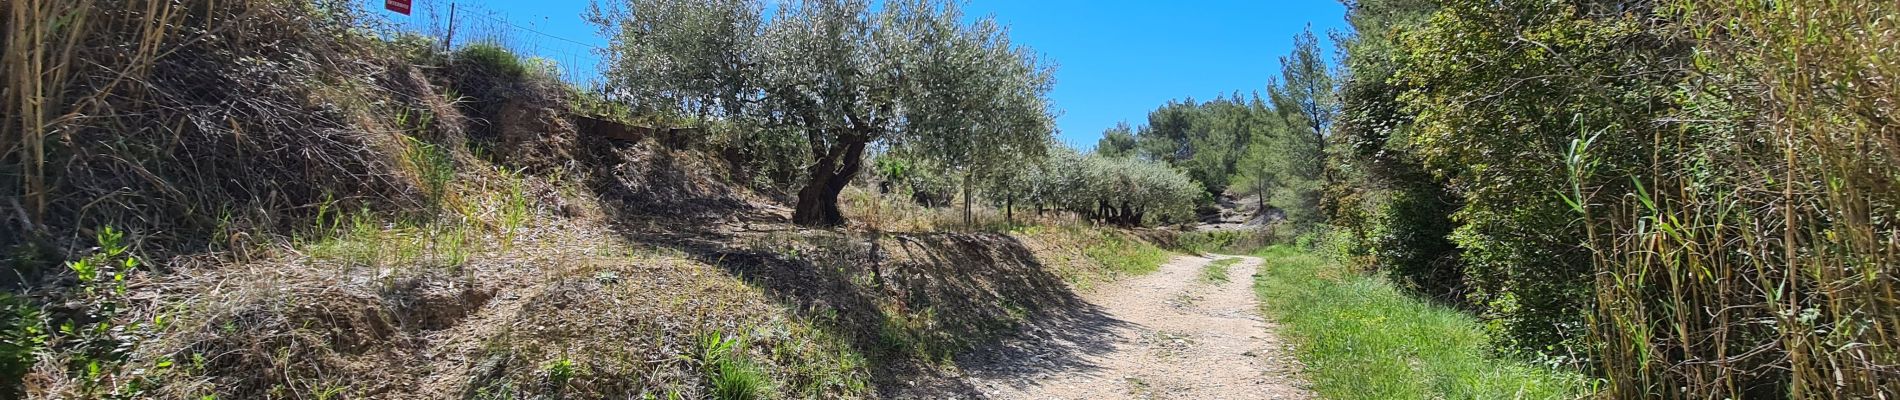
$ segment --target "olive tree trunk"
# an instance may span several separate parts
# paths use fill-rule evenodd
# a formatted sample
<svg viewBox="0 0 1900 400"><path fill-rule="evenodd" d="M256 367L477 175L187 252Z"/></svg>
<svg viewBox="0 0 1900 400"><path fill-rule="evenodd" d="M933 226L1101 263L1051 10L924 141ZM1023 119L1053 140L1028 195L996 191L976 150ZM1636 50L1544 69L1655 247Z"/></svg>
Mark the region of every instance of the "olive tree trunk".
<svg viewBox="0 0 1900 400"><path fill-rule="evenodd" d="M839 206L839 195L855 176L861 166L863 152L868 142L845 142L831 146L810 169L807 184L799 192L792 219L795 224L810 227L833 227L843 225L846 221Z"/></svg>

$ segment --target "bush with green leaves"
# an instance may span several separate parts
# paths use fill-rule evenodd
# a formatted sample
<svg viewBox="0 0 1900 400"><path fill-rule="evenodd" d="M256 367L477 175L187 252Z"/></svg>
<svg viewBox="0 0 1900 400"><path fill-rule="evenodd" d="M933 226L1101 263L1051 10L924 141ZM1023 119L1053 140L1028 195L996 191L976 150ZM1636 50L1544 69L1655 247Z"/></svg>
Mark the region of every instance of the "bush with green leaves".
<svg viewBox="0 0 1900 400"><path fill-rule="evenodd" d="M1546 353L1574 359L1588 351L1586 311L1591 305L1591 255L1577 219L1554 190L1564 186L1562 149L1581 132L1609 132L1602 140L1620 151L1592 167L1604 174L1631 172L1650 152L1645 139L1667 111L1678 74L1669 73L1682 48L1646 29L1639 9L1621 11L1599 2L1481 1L1421 2L1390 0L1369 2L1354 10L1355 24L1366 31L1347 43L1351 81L1346 85L1340 153L1347 157L1328 169L1359 180L1366 193L1333 189L1336 200L1355 203L1331 205L1335 217L1345 217L1375 263L1411 288L1481 309L1506 348ZM1605 194L1620 191L1628 182L1599 182Z"/></svg>
<svg viewBox="0 0 1900 400"><path fill-rule="evenodd" d="M1436 296L1463 293L1462 302L1485 318L1504 350L1537 352L1552 362L1591 366L1609 397L1710 398L1871 398L1900 390L1893 331L1874 322L1894 319L1895 287L1892 216L1895 205L1894 124L1886 111L1896 96L1882 84L1900 76L1900 63L1883 55L1900 30L1882 16L1896 13L1892 2L1591 1L1369 0L1354 3L1349 19L1359 31L1347 38L1339 157L1328 167L1347 180L1328 188L1334 219L1358 241L1352 253L1417 291Z"/></svg>
<svg viewBox="0 0 1900 400"><path fill-rule="evenodd" d="M453 53L454 62L467 69L478 72L484 76L502 79L518 79L526 74L530 70L523 59L512 51L495 42L480 42L461 47Z"/></svg>
<svg viewBox="0 0 1900 400"><path fill-rule="evenodd" d="M50 337L44 315L37 306L27 299L6 293L0 292L0 378L4 378L4 382L19 382L38 359L38 355ZM12 383L0 384L0 395L9 396L24 396L23 389Z"/></svg>
<svg viewBox="0 0 1900 400"><path fill-rule="evenodd" d="M169 321L163 314L148 321L127 317L134 302L128 295L130 276L146 267L144 262L132 254L124 232L103 226L95 234L96 249L90 255L65 263L77 283L70 291L55 294L58 298L29 298L0 293L0 349L0 393L17 393L25 388L16 386L31 366L51 360L63 360L64 373L77 385L69 392L90 397L136 398L150 386L149 374L160 373L170 362L160 361L160 365L129 365L127 361L140 343Z"/></svg>

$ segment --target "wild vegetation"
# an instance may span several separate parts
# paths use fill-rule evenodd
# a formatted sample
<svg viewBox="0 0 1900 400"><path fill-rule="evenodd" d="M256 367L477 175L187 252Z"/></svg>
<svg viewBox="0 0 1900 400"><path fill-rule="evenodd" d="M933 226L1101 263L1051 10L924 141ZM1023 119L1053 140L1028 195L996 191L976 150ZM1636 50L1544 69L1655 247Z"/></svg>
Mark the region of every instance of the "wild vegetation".
<svg viewBox="0 0 1900 400"><path fill-rule="evenodd" d="M1586 378L1577 371L1498 357L1490 351L1491 341L1480 322L1465 312L1418 300L1386 280L1359 273L1329 257L1323 249L1304 249L1291 246L1274 246L1254 254L1268 261L1255 285L1267 314L1282 325L1318 394L1329 399L1414 399L1437 398L1460 399L1566 399L1586 396Z"/></svg>
<svg viewBox="0 0 1900 400"><path fill-rule="evenodd" d="M716 119L747 128L764 143L802 142L811 158L794 209L794 222L811 226L838 226L845 222L837 204L840 193L857 175L872 144L902 148L917 156L934 159L971 183L1015 161L1039 158L1046 151L1053 128L1045 95L1052 85L1052 70L1027 50L1011 43L994 21L986 18L967 23L954 3L926 0L885 2L876 10L865 0L782 3L770 19L762 17L762 3L749 0L714 1L636 0L595 17L604 30L615 33L610 77L631 93L641 110Z"/></svg>
<svg viewBox="0 0 1900 400"><path fill-rule="evenodd" d="M953 356L1031 320L1076 311L1074 289L1152 270L1171 255L1141 236L1090 221L1139 226L1187 221L1200 188L1167 166L1070 154L1051 159L1046 67L989 21L967 22L949 2L790 2L768 23L731 20L759 14L758 3L634 2L635 14L599 14L634 32L619 40L607 91L579 90L546 59L523 57L492 37L446 47L434 38L384 30L362 20L353 2L265 0L231 1L5 2L5 116L0 133L1 248L8 270L0 289L0 398L289 398L420 397L861 398L907 382L934 379ZM736 53L754 68L696 81L705 70L661 70ZM924 201L878 190L886 182L905 191L963 194L961 222L944 194ZM719 55L679 46L733 40L746 42ZM1017 162L1065 167L1041 175L998 168ZM855 180L867 156L893 173ZM709 41L698 24L735 27ZM847 214L863 220L827 231L795 226L843 224ZM917 176L942 177L942 186L926 186Z"/></svg>
<svg viewBox="0 0 1900 400"><path fill-rule="evenodd" d="M1096 155L1113 158L1132 158L1162 163L1184 171L1212 197L1232 195L1255 196L1257 210L1277 209L1299 226L1313 226L1323 221L1318 202L1325 148L1324 134L1330 129L1337 108L1332 81L1334 72L1324 59L1317 38L1310 31L1295 38L1293 52L1281 59L1283 70L1266 89L1266 98L1256 91L1249 99L1237 92L1228 97L1200 103L1192 98L1168 103L1149 113L1145 124L1132 128L1125 124L1106 130L1094 149ZM1212 198L1199 201L1205 206Z"/></svg>
<svg viewBox="0 0 1900 400"><path fill-rule="evenodd" d="M1289 327L1320 393L1338 397L1890 398L1900 393L1900 189L1900 129L1895 123L1899 5L1870 1L1347 0L1349 31L1330 34L1337 58L1312 31L1296 36L1271 85L1253 94L1173 101L1106 132L1089 153L1053 141L1053 63L1009 38L1006 27L941 0L628 0L602 3L590 17L608 39L603 88L580 90L548 60L518 55L498 39L446 43L371 26L349 1L16 0L0 5L0 264L0 396L40 398L634 397L857 398L947 377L955 355L994 340L1026 321L1078 312L1076 291L1155 270L1176 251L1246 253L1274 243L1258 284L1268 312ZM1247 208L1243 230L1191 231L1193 225ZM1207 282L1230 280L1225 259L1202 271Z"/></svg>
<svg viewBox="0 0 1900 400"><path fill-rule="evenodd" d="M1368 0L1349 3L1353 32L1340 43L1345 49L1341 115L1328 156L1334 176L1326 191L1332 223L1351 235L1353 263L1384 273L1405 288L1483 316L1502 351L1578 366L1603 379L1603 395L1622 398L1876 398L1900 393L1896 329L1894 196L1896 131L1889 114L1896 65L1880 46L1894 36L1894 4L1881 2L1571 1L1463 1Z"/></svg>

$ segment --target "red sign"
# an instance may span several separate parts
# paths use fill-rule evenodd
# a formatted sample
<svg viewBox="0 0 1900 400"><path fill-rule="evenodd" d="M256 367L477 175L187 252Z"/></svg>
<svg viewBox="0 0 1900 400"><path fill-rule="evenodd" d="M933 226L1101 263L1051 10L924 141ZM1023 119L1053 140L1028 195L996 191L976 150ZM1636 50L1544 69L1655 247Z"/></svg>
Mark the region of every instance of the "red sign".
<svg viewBox="0 0 1900 400"><path fill-rule="evenodd" d="M411 15L411 0L385 0L385 5L386 9L405 15Z"/></svg>

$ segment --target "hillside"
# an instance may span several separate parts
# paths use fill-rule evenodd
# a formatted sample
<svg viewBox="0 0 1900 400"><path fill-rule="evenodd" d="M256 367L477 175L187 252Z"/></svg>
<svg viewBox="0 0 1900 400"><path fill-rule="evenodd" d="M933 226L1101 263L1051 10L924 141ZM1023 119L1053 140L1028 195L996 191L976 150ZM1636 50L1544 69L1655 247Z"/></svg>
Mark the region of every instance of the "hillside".
<svg viewBox="0 0 1900 400"><path fill-rule="evenodd" d="M1900 397L1900 138L1897 3L1686 0L1383 0L1274 4L1249 1L1064 3L991 0L605 0L446 2L347 0L0 0L0 302L0 398L49 399L789 398L1884 399ZM1255 58L1261 32L1292 39L1277 59Z"/></svg>
<svg viewBox="0 0 1900 400"><path fill-rule="evenodd" d="M785 196L748 185L758 159L727 143L728 128L633 116L622 106L570 87L534 61L489 44L443 52L417 37L384 37L353 29L350 12L269 1L202 3L129 2L117 13L81 5L42 5L25 11L92 17L85 26L51 26L8 19L8 26L55 35L39 43L9 42L9 50L63 51L88 63L52 65L56 79L38 82L54 102L8 102L61 129L7 133L50 150L27 159L9 151L8 173L45 177L9 190L4 246L8 251L6 342L0 360L8 392L33 398L293 398L742 397L855 398L943 374L953 355L993 340L1024 322L1078 312L1077 289L1126 275L1127 265L1150 263L1161 250L1127 233L1070 222L1029 230L907 231L951 212L912 206L901 213L863 202L899 204L860 186L848 212L875 222L819 230L795 225ZM134 54L111 50L116 40L148 44Z"/></svg>

